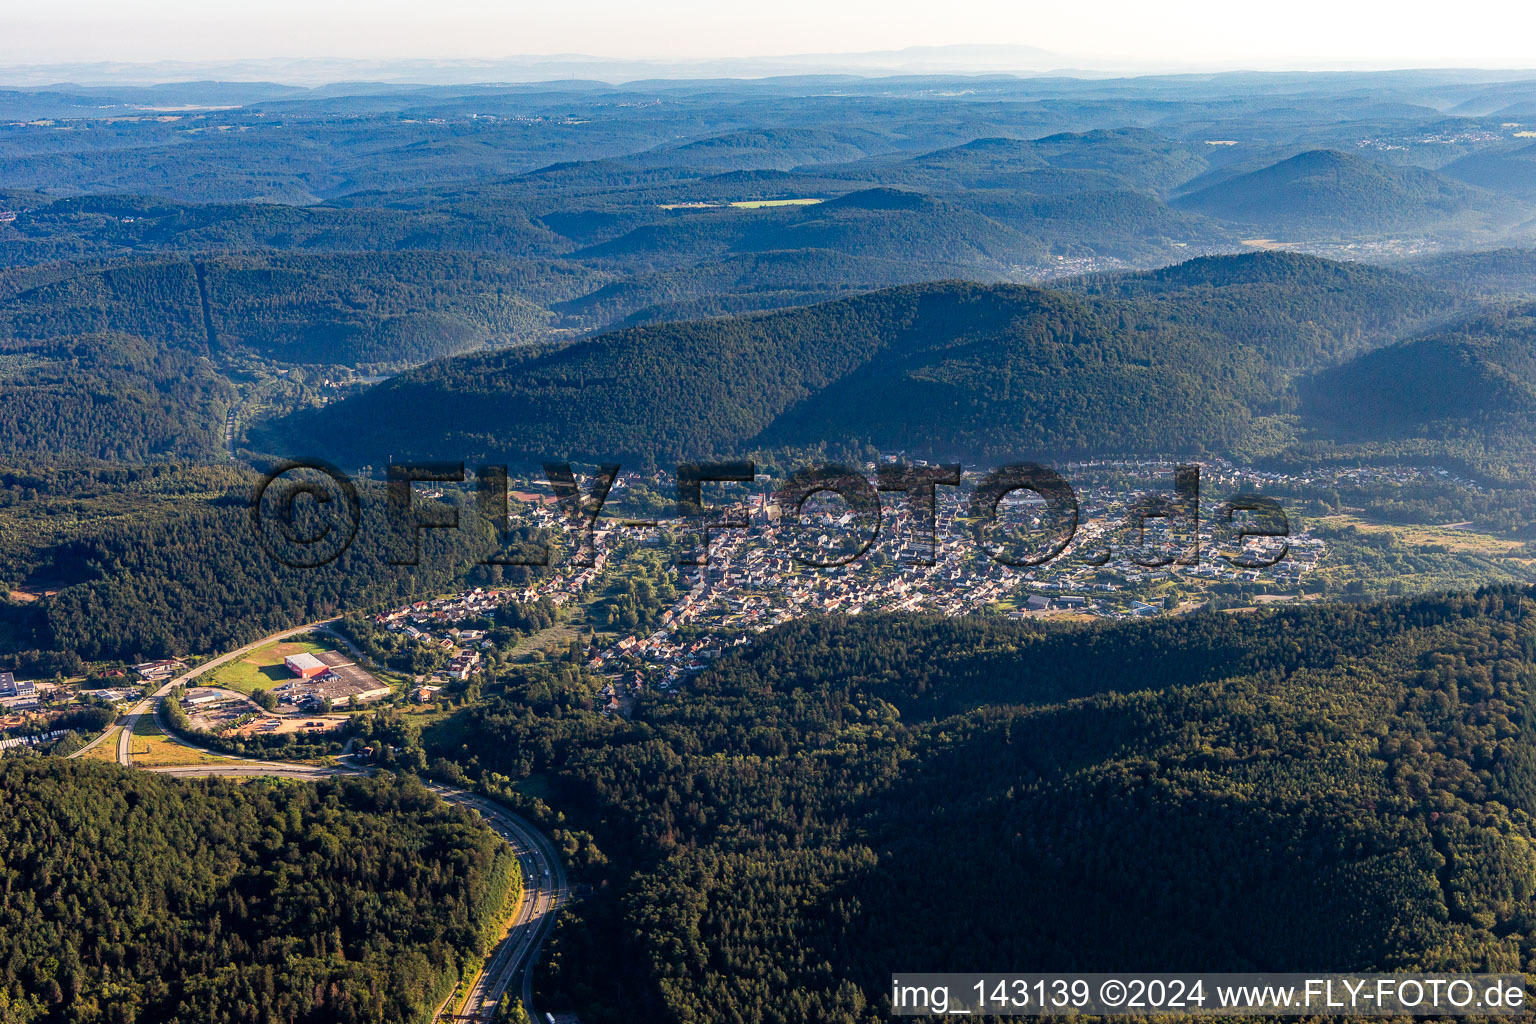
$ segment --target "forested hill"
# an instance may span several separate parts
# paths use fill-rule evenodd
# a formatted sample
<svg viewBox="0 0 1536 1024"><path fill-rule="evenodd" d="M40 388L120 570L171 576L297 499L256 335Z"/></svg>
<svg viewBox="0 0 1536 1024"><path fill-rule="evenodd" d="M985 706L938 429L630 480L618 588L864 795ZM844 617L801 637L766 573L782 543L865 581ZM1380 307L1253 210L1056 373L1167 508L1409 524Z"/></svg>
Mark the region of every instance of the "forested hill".
<svg viewBox="0 0 1536 1024"><path fill-rule="evenodd" d="M1472 435L1510 450L1510 455L1530 451L1530 432L1536 425L1536 305L1526 304L1493 312L1453 327L1363 355L1310 381L1304 390L1307 411L1318 421L1329 424L1340 437L1352 440L1449 439Z"/></svg>
<svg viewBox="0 0 1536 1024"><path fill-rule="evenodd" d="M1486 295L1536 299L1536 249L1504 248L1488 251L1435 254L1404 261L1399 267L1416 276L1426 278L1445 286L1455 286Z"/></svg>
<svg viewBox="0 0 1536 1024"><path fill-rule="evenodd" d="M1264 362L1284 368L1314 368L1380 345L1384 341L1434 324L1468 306L1461 294L1471 288L1471 282L1427 280L1418 274L1357 263L1342 263L1269 249L1241 257L1203 257L1151 271L1095 276L1061 282L1056 287L1085 295L1151 305L1166 318L1196 323L1229 339L1241 339L1261 351Z"/></svg>
<svg viewBox="0 0 1536 1024"><path fill-rule="evenodd" d="M1270 230L1308 234L1347 232L1370 234L1437 227L1443 232L1454 229L1458 221L1493 215L1510 204L1493 194L1419 167L1393 167L1337 151L1319 150L1300 154L1273 165L1198 188L1176 201L1177 207Z"/></svg>
<svg viewBox="0 0 1536 1024"><path fill-rule="evenodd" d="M555 987L593 1024L630 1020L885 1021L891 970L973 970L978 963L1027 963L1042 971L1220 971L1518 971L1536 955L1536 867L1530 814L1536 811L1536 599L1522 589L1360 606L1333 606L1064 629L985 621L892 616L802 620L724 658L682 695L642 699L629 722L584 710L566 669L542 669L441 731L440 751L499 784L538 791L596 840L591 877L606 881L557 938ZM795 995L792 1006L766 997L766 978Z"/></svg>
<svg viewBox="0 0 1536 1024"><path fill-rule="evenodd" d="M120 333L93 333L32 343L0 355L0 457L13 461L69 463L93 459L145 462L157 459L202 459L220 448L225 415L234 400L233 388L207 358Z"/></svg>
<svg viewBox="0 0 1536 1024"><path fill-rule="evenodd" d="M574 297L590 287L592 273L569 264L501 261L467 254L420 251L407 253L293 253L255 252L15 269L0 274L0 353L88 332L117 331L183 352L205 355L248 354L289 364L401 366L468 350L513 343L540 335L550 315L541 305Z"/></svg>
<svg viewBox="0 0 1536 1024"><path fill-rule="evenodd" d="M1007 189L1039 195L1070 190L1075 191L1127 189L1162 190L1178 186L1208 169L1207 156L1185 142L1147 129L1129 127L1050 135L1034 139L984 137L916 156L876 156L845 166L821 167L824 174L917 188Z"/></svg>
<svg viewBox="0 0 1536 1024"><path fill-rule="evenodd" d="M178 1024L271 1021L425 1023L470 964L478 964L503 902L519 883L514 855L468 812L446 805L417 782L388 777L299 785L256 780L183 782L93 762L28 757L0 760L0 875L0 960L9 965L0 995L0 1019L13 1024Z"/></svg>
<svg viewBox="0 0 1536 1024"><path fill-rule="evenodd" d="M310 366L316 379L374 370L391 370L452 354L526 342L544 336L553 316L546 307L590 289L595 275L582 268L556 262L505 262L462 253L284 253L260 252L49 265L0 271L0 458L12 461L208 459L225 448L226 415L259 388L250 384L253 366L267 375Z"/></svg>
<svg viewBox="0 0 1536 1024"><path fill-rule="evenodd" d="M1282 395L1289 375L1395 339L1456 306L1451 296L1398 274L1291 255L1256 254L1214 259L1122 284L1084 283L1073 294L1022 287L945 283L904 287L784 312L628 329L555 350L502 352L434 363L323 411L290 419L264 440L274 450L320 450L352 465L405 457L537 459L551 455L667 461L778 445L859 444L977 456L1227 451L1245 440L1254 418Z"/></svg>

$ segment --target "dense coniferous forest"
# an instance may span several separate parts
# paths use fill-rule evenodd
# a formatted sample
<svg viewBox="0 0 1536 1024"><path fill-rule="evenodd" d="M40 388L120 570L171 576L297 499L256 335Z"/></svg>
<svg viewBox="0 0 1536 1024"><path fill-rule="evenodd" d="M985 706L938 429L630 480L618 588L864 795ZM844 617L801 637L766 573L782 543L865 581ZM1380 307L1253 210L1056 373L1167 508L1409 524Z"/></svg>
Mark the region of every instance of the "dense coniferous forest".
<svg viewBox="0 0 1536 1024"><path fill-rule="evenodd" d="M161 347L137 337L112 333L49 339L0 354L0 383L6 398L0 405L0 457L9 462L107 460L135 463L177 458L206 459L223 443L221 428L235 391L203 356Z"/></svg>
<svg viewBox="0 0 1536 1024"><path fill-rule="evenodd" d="M1536 790L1531 751L1536 597L1522 588L1465 595L1239 616L1211 614L1140 626L1052 628L901 615L801 621L723 659L682 696L645 699L627 722L592 713L589 688L573 665L518 671L504 694L427 737L428 750L467 765L492 787L537 792L575 830L591 830L572 858L598 889L557 937L547 989L593 1020L873 1021L889 1015L884 1000L893 964L962 971L981 963L1028 963L1042 970L1308 970L1321 961L1342 970L1530 970L1536 950L1529 826Z"/></svg>
<svg viewBox="0 0 1536 1024"><path fill-rule="evenodd" d="M1527 291L1514 248L1499 263L1457 252L1410 261L1396 287L1364 271L1272 270L1263 285L1236 288L1237 271L1214 271L1210 290L1103 275L1269 244L1379 259L1436 248L1531 244L1536 206L1518 170L1529 163L1517 85L1420 73L1370 78L1382 100L1288 76L1200 83L922 80L879 88L851 79L827 95L815 83L448 86L313 93L285 86L200 87L234 101L128 123L102 112L200 89L0 91L16 119L0 136L0 289L0 380L21 381L6 430L12 458L201 459L308 438L306 431L250 432L260 421L330 403L349 392L332 386L462 354L467 361L429 369L417 411L397 416L391 391L334 414L322 432L350 434L473 408L475 425L452 423L412 444L544 455L552 432L617 456L658 435L646 417L667 397L589 394L615 410L610 421L568 422L562 388L589 390L589 367L522 380L527 353L479 359L474 352L562 343L604 328L737 315L938 280L1059 282L1092 300L1096 323L1067 323L1046 344L992 345L918 359L900 350L899 308L863 317L881 347L850 337L802 353L829 368L766 375L762 400L704 390L729 408L695 415L649 453L844 439L924 445L943 438L959 449L1274 454L1311 430L1337 441L1332 420L1288 422L1300 403L1289 379ZM869 396L889 388L905 405L939 403L945 416L869 427ZM1002 417L1027 425L998 439L978 438L978 420ZM1006 332L1006 325L971 323L975 310L955 317L954 330ZM490 405L525 401L534 407L499 422ZM657 341L651 362L698 355ZM753 370L725 350L715 371ZM756 326L707 329L750 340Z"/></svg>
<svg viewBox="0 0 1536 1024"><path fill-rule="evenodd" d="M550 454L659 460L782 445L869 442L883 447L936 446L967 456L1242 452L1274 431L1273 415L1304 414L1288 431L1344 440L1395 430L1389 416L1371 414L1357 427L1296 396L1324 390L1346 400L1350 390L1327 371L1352 356L1474 314L1472 287L1286 253L1204 258L1150 273L1082 278L1051 292L1008 286L914 285L781 313L632 329L573 345L528 345L556 315L520 295L567 296L586 279L573 266L518 270L465 258L278 257L113 267L22 290L4 304L12 340L0 363L14 383L8 456L134 460L211 456L224 447L225 415L264 403L279 418L299 377L266 378L280 389L239 385L261 402L241 401L226 376L241 359L311 365L323 373L402 366L470 349L501 348L492 354L437 362L339 404L323 393L282 423L249 430L256 446L278 451L323 451L348 464L383 462L390 456L536 459ZM684 296L657 274L564 303L618 317L634 296ZM771 290L772 262L738 263L719 287L751 277ZM679 297L678 312L729 312L739 302L723 294L707 304ZM771 301L786 304L822 297L803 277ZM1503 403L1494 381L1470 381L1466 401Z"/></svg>
<svg viewBox="0 0 1536 1024"><path fill-rule="evenodd" d="M587 1022L874 1023L893 970L1536 970L1536 592L1482 582L1528 578L1536 531L1536 362L1536 81L1511 72L1425 71L1337 75L770 77L456 85L209 83L0 87L0 667L60 688L6 719L10 739L48 718L71 735L0 761L0 1020L29 1024L422 1022L484 952L495 910L519 886L516 858L473 818L436 800L414 776L461 784L527 813L553 840L578 886L535 975L540 1004ZM717 652L674 610L694 586L638 541L585 590L478 611L448 640L389 629L368 613L476 586L538 581L534 570L483 565L493 540L468 486L431 499L460 513L460 529L401 538L384 521L384 467L405 460L622 462L626 471L721 456L777 467L809 453L863 463L888 452L948 461L1203 459L1272 484L1321 551L1295 607L1268 608L1253 581L1225 581L1183 603L1169 574L1168 617L1116 623L1016 621L1018 592L971 616L813 614L759 634L731 624ZM180 780L64 758L116 713L75 686L126 688L140 659L221 654L278 630L334 616L374 664L411 680L411 694L332 733L206 738L176 706L159 719L235 755L322 759L355 739L380 776L314 785ZM282 458L319 454L357 474L363 514L354 546L323 568L285 567L252 534L248 503L260 473ZM597 673L601 648L668 629L690 651L662 692ZM472 677L426 687L466 629ZM670 492L627 482L646 515L670 513ZM1367 601L1373 592L1424 590L1444 578L1467 592Z"/></svg>
<svg viewBox="0 0 1536 1024"><path fill-rule="evenodd" d="M1368 437L1453 437L1458 433L1475 432L1517 447L1520 434L1527 435L1536 409L1536 367L1530 343L1536 335L1536 306L1516 305L1416 339L1373 351L1320 376L1310 387L1317 414L1344 430Z"/></svg>
<svg viewBox="0 0 1536 1024"><path fill-rule="evenodd" d="M1479 208L1497 207L1496 196L1419 167L1389 168L1360 157L1333 151L1314 151L1301 154L1267 168L1214 183L1182 196L1179 206L1229 220L1287 232L1315 230L1385 231L1423 228L1438 222L1451 222Z"/></svg>
<svg viewBox="0 0 1536 1024"><path fill-rule="evenodd" d="M543 262L509 263L449 252L310 254L259 252L192 260L111 262L100 268L89 265L65 277L61 268L13 270L0 288L9 293L0 305L0 330L7 346L88 332L111 331L133 334L165 347L205 355L245 352L291 364L399 366L478 347L503 346L535 336L550 314L534 303L568 299L587 289L594 275L575 265Z"/></svg>
<svg viewBox="0 0 1536 1024"><path fill-rule="evenodd" d="M1415 258L1401 262L1400 266L1418 276L1485 295L1522 299L1536 298L1536 250L1504 248L1484 251L1459 252Z"/></svg>
<svg viewBox="0 0 1536 1024"><path fill-rule="evenodd" d="M477 964L502 903L519 885L514 857L472 814L443 804L416 781L391 777L303 785L275 782L181 782L96 763L33 757L0 759L0 788L7 811L0 823L0 865L6 882L0 895L0 961L7 965L0 993L0 1018L24 1024L62 1021L426 1022L466 968Z"/></svg>
<svg viewBox="0 0 1536 1024"><path fill-rule="evenodd" d="M432 364L319 413L301 413L269 437L270 447L318 447L344 462L377 462L384 453L535 460L546 455L660 461L768 447L845 443L973 457L1223 453L1241 449L1255 430L1253 420L1293 407L1292 382L1298 376L1452 316L1465 304L1458 295L1397 273L1283 253L1201 259L1153 273L1076 281L1068 292L955 284L912 286L780 313L628 329L563 348L511 351Z"/></svg>
<svg viewBox="0 0 1536 1024"><path fill-rule="evenodd" d="M253 540L248 515L251 482L225 494L211 508L155 523L136 521L49 548L46 555L57 570L84 570L86 577L48 600L37 647L74 652L85 659L129 659L164 657L232 648L283 627L435 595L468 579L486 583L525 578L528 569L479 564L495 550L485 529L469 508L462 509L462 528L421 531L419 565L395 564L411 557L410 537L396 531L387 519L383 488L366 488L361 501L362 517L355 542L335 562L313 569L286 566Z"/></svg>
<svg viewBox="0 0 1536 1024"><path fill-rule="evenodd" d="M420 530L418 563L409 566L412 539L390 519L384 486L361 480L355 541L336 561L314 569L286 565L258 540L250 521L250 502L261 477L232 467L84 467L51 471L0 471L0 539L4 539L0 583L39 589L46 597L31 603L0 603L0 650L42 675L80 675L86 660L131 661L229 649L283 628L434 596L455 587L527 582L542 569L481 563L515 554L526 535L518 531L501 550L469 493L447 495L451 507L434 512L432 499L420 498L413 515L459 515L460 528Z"/></svg>

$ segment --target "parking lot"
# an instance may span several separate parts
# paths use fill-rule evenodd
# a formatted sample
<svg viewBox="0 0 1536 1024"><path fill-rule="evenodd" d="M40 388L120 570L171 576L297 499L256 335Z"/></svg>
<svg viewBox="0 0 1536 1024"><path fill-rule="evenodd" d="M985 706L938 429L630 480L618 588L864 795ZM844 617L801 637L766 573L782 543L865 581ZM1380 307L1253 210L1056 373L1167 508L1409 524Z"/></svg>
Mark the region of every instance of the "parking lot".
<svg viewBox="0 0 1536 1024"><path fill-rule="evenodd" d="M295 680L277 689L287 704L303 707L307 703L330 700L333 706L340 707L350 700L359 704L384 698L391 692L388 685L366 670L355 664L346 653L335 651L326 651L315 654L328 668L328 672L323 676L308 680Z"/></svg>

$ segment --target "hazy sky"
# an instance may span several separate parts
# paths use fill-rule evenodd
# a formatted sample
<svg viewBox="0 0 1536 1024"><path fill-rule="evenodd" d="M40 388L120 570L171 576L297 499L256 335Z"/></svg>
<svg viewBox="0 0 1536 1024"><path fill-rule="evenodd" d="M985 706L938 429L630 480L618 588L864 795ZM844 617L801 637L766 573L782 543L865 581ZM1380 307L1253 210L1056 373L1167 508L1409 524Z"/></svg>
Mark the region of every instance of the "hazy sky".
<svg viewBox="0 0 1536 1024"><path fill-rule="evenodd" d="M1501 0L1362 2L1355 0L1295 0L1277 5L1227 0L778 0L743 3L699 0L331 0L0 0L0 64L26 64L109 60L134 61L290 57L491 57L569 53L628 58L710 58L896 49L914 45L984 43L1030 45L1072 56L1230 66L1296 63L1536 67L1536 3Z"/></svg>

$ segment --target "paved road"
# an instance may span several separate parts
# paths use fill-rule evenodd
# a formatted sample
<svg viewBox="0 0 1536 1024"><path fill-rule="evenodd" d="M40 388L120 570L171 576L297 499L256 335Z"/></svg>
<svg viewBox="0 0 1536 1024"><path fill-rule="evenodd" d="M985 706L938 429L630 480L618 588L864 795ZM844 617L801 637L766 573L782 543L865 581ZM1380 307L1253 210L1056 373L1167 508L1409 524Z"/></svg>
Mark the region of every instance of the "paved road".
<svg viewBox="0 0 1536 1024"><path fill-rule="evenodd" d="M192 765L148 768L144 771L181 778L214 777L282 777L313 781L328 778L365 774L357 769L345 767L328 767L270 762L250 761L243 763Z"/></svg>
<svg viewBox="0 0 1536 1024"><path fill-rule="evenodd" d="M512 846L519 859L524 879L524 896L514 916L509 933L495 950L473 982L456 1012L461 1016L493 1017L504 994L510 991L518 994L531 1020L537 1020L533 1007L532 976L541 948L554 926L557 908L569 900L569 890L560 860L550 840L522 819L481 796L437 784L428 785L444 799L480 812L494 830Z"/></svg>
<svg viewBox="0 0 1536 1024"><path fill-rule="evenodd" d="M475 810L516 853L523 876L523 895L506 936L497 945L461 1000L456 993L439 1012L440 1017L457 1001L457 1015L491 1020L505 992L517 992L531 1021L537 1019L533 1003L532 976L541 948L553 928L558 907L569 901L569 890L559 856L549 839L520 817L480 795L431 782L427 785L444 800ZM169 740L224 758L220 763L143 769L179 778L272 776L311 781L347 775L367 774L369 769L350 763L322 766L234 758L197 746L163 729ZM257 647L317 628L334 636L327 619L274 634L207 662L168 682L128 712L119 741L118 762L131 765L131 732L142 714L159 712L159 703L170 690Z"/></svg>
<svg viewBox="0 0 1536 1024"><path fill-rule="evenodd" d="M506 935L495 947L463 998L452 997L449 1003L458 1002L457 1016L492 1019L505 992L516 992L531 1020L536 1020L532 989L533 969L545 940L553 929L557 908L569 900L569 891L561 862L550 840L517 815L476 794L435 783L427 785L444 800L474 810L482 816L495 833L513 848L523 876L523 894ZM180 778L217 777L281 777L310 781L341 776L367 774L367 769L351 765L319 766L229 758L227 763L151 768L143 770ZM173 741L193 746L171 735ZM446 1003L439 1016L448 1010Z"/></svg>
<svg viewBox="0 0 1536 1024"><path fill-rule="evenodd" d="M73 753L65 756L69 758L80 757L90 750L102 744L112 732L114 726L110 725L103 732L81 748Z"/></svg>
<svg viewBox="0 0 1536 1024"><path fill-rule="evenodd" d="M359 653L353 644L331 628L337 617L331 617L278 632L210 660L168 681L153 693L128 711L118 741L117 761L125 766L131 764L131 741L133 728L140 717L175 686L186 685L198 677L267 644L279 641L301 633L317 631L323 632L344 643L355 656ZM102 743L111 728L68 757L78 757Z"/></svg>

